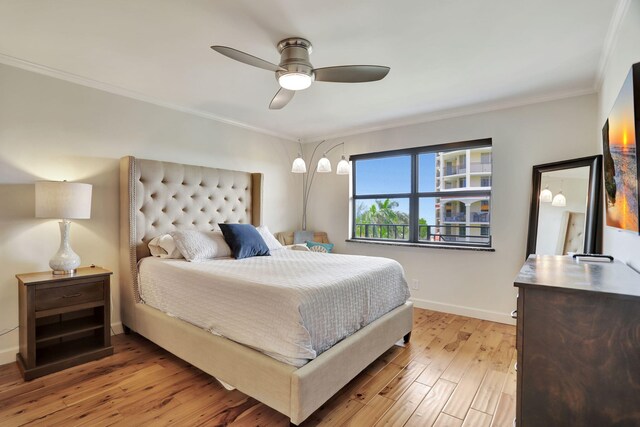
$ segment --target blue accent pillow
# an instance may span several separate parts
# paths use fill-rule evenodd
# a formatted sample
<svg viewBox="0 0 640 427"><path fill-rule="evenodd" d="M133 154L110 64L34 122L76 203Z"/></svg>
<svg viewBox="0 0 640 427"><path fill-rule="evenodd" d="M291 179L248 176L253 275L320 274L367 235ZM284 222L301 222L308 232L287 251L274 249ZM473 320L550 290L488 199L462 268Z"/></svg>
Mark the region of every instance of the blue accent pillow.
<svg viewBox="0 0 640 427"><path fill-rule="evenodd" d="M260 234L252 224L228 224L220 223L219 225L226 241L236 259L241 259L256 256L266 256L270 255L269 249Z"/></svg>
<svg viewBox="0 0 640 427"><path fill-rule="evenodd" d="M309 241L306 242L308 248L313 252L318 252L329 253L333 250L334 244L330 243L324 243Z"/></svg>

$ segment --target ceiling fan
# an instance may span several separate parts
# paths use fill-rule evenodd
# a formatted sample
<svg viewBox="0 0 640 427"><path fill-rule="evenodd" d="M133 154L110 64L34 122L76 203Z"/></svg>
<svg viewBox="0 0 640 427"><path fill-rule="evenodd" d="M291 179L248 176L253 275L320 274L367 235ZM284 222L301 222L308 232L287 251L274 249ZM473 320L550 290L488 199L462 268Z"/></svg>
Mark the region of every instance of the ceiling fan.
<svg viewBox="0 0 640 427"><path fill-rule="evenodd" d="M281 55L281 59L278 65L230 47L224 46L211 46L212 49L230 58L252 66L275 72L275 76L281 87L272 100L269 106L270 109L282 109L293 97L296 91L306 89L315 81L347 83L354 83L375 81L383 79L389 73L390 67L371 65L352 65L314 68L309 61L309 56L312 51L312 45L308 40L297 37L291 37L278 42L277 48Z"/></svg>

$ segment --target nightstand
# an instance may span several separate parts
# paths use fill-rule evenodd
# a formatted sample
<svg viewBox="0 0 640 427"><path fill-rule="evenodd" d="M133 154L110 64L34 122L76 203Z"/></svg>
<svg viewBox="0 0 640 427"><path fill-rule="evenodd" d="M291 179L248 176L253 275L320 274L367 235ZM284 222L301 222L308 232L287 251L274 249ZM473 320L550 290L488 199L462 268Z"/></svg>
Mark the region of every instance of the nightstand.
<svg viewBox="0 0 640 427"><path fill-rule="evenodd" d="M26 381L113 354L110 331L110 279L111 271L97 267L79 268L74 275L53 275L51 271L16 275L19 288L19 352L16 357L19 368Z"/></svg>

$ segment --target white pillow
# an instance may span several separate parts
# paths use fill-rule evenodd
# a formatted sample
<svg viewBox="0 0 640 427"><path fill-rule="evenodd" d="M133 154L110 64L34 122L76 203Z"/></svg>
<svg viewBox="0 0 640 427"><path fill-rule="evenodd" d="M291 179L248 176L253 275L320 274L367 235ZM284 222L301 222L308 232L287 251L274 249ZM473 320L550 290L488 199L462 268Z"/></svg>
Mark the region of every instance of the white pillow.
<svg viewBox="0 0 640 427"><path fill-rule="evenodd" d="M232 255L231 249L226 242L221 231L214 231L206 232L194 230L185 230L183 231L175 231L170 233L174 239L177 247L186 260L193 262L197 262L209 259L228 257Z"/></svg>
<svg viewBox="0 0 640 427"><path fill-rule="evenodd" d="M255 227L263 239L265 243L269 249L269 251L278 250L283 248L282 244L281 244L269 230L267 226L263 225L261 226Z"/></svg>
<svg viewBox="0 0 640 427"><path fill-rule="evenodd" d="M178 259L183 257L177 247L173 238L170 234L166 234L155 237L151 240L148 245L151 255L155 257L165 258L172 259Z"/></svg>
<svg viewBox="0 0 640 427"><path fill-rule="evenodd" d="M306 251L310 252L312 250L305 244L291 244L293 245L284 246L286 249L298 251Z"/></svg>

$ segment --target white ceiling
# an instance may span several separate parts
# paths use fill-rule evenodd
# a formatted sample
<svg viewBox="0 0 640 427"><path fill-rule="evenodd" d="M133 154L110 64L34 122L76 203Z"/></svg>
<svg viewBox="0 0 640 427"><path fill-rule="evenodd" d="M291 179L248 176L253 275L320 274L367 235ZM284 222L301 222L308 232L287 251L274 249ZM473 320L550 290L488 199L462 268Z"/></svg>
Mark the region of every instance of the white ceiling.
<svg viewBox="0 0 640 427"><path fill-rule="evenodd" d="M231 122L286 137L309 140L424 120L470 108L482 109L593 92L616 11L617 0L407 0L403 1L375 0L325 1L277 0L62 0L56 1L0 0L0 62L23 66L66 79ZM357 84L314 83L309 89L298 93L285 109L273 112L267 107L278 86L273 73L235 62L209 49L212 44L227 45L276 63L280 60L275 44L288 36L303 36L313 43L312 63L317 67L350 64L390 65L391 73L381 82Z"/></svg>

